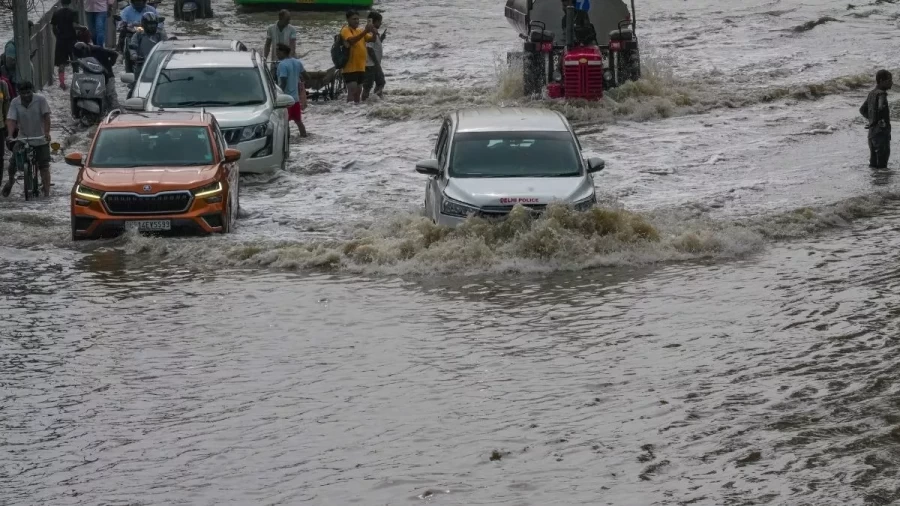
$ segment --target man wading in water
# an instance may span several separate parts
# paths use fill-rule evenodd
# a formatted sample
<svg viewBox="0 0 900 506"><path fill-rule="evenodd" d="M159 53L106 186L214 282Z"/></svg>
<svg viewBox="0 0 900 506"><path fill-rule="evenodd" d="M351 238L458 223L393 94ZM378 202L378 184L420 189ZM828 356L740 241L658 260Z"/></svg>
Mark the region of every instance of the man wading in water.
<svg viewBox="0 0 900 506"><path fill-rule="evenodd" d="M860 114L867 119L868 141L870 152L870 168L886 169L890 153L891 130L889 105L886 92L892 88L892 74L886 70L879 70L876 75L876 88L869 93L865 102L860 108Z"/></svg>
<svg viewBox="0 0 900 506"><path fill-rule="evenodd" d="M370 19L365 28L359 28L360 20L358 12L351 10L346 13L347 23L342 29L340 35L345 47L349 49L349 58L343 68L342 73L348 92L348 102L360 103L365 75L367 56L366 42L371 42L378 33Z"/></svg>

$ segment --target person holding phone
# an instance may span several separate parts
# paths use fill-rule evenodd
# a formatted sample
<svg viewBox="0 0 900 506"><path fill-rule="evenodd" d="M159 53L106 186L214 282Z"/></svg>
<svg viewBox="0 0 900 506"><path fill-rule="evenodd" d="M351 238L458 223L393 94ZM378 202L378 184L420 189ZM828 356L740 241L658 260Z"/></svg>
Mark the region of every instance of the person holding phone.
<svg viewBox="0 0 900 506"><path fill-rule="evenodd" d="M365 28L359 28L360 20L359 12L351 10L346 13L347 24L342 28L340 35L345 47L349 49L349 58L342 70L342 75L348 91L348 102L360 104L362 92L362 86L365 77L367 54L366 44L374 39L377 32L370 19Z"/></svg>
<svg viewBox="0 0 900 506"><path fill-rule="evenodd" d="M376 11L370 11L368 18L370 23L375 29L372 40L367 43L367 57L363 88L362 100L364 101L368 99L374 87L374 92L379 98L383 97L383 92L386 82L382 66L383 48L383 42L387 34L387 30L379 34L383 21L383 15Z"/></svg>

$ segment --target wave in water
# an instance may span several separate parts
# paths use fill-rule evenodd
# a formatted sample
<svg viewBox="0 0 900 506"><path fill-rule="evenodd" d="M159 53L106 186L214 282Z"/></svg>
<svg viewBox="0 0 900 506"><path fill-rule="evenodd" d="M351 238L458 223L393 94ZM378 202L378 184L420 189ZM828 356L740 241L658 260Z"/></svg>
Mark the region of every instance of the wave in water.
<svg viewBox="0 0 900 506"><path fill-rule="evenodd" d="M562 206L551 206L542 218L535 219L523 208L516 208L508 219L498 223L472 218L459 228L453 229L437 226L422 216L407 215L352 231L346 238L300 241L254 241L232 242L226 237L177 240L129 235L119 240L116 246L124 248L130 257L202 267L241 267L286 270L341 271L381 275L472 274L507 272L538 272L587 269L592 267L646 265L660 262L740 258L759 251L772 241L796 239L847 225L855 219L876 215L900 195L874 195L853 198L819 208L802 208L791 212L739 221L715 221L692 209L670 210L644 214L613 207L599 207L581 214Z"/></svg>

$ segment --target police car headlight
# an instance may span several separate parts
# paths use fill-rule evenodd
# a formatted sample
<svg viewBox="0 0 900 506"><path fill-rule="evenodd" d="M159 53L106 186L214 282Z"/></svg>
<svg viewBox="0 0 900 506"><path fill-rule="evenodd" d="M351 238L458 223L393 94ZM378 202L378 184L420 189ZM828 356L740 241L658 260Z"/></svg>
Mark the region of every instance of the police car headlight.
<svg viewBox="0 0 900 506"><path fill-rule="evenodd" d="M574 202L572 206L574 210L580 212L584 212L589 210L595 206L597 202L595 193L592 193L590 197Z"/></svg>
<svg viewBox="0 0 900 506"><path fill-rule="evenodd" d="M471 214L477 213L480 210L476 207L451 199L444 195L442 199L441 208L441 213L445 215L465 218Z"/></svg>

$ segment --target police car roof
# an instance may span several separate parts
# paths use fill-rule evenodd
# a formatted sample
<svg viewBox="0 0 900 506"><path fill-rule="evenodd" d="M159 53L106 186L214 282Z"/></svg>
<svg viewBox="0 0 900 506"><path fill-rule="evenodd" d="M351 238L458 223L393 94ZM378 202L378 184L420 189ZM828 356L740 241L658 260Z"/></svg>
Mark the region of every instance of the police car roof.
<svg viewBox="0 0 900 506"><path fill-rule="evenodd" d="M487 108L464 109L456 112L456 132L492 132L515 131L557 131L564 132L569 130L567 122L563 116L557 112L545 109L531 108L512 108L491 107Z"/></svg>

